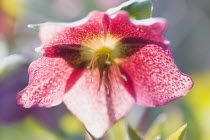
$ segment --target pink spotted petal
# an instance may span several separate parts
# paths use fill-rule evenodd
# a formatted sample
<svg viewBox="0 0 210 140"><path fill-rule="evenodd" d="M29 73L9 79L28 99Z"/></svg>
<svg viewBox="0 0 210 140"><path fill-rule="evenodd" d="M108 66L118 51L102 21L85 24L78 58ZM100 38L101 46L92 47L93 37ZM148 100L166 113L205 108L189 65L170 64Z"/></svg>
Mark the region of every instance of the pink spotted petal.
<svg viewBox="0 0 210 140"><path fill-rule="evenodd" d="M172 101L185 95L192 87L193 83L190 77L180 72L175 63L172 56L171 52L169 48L163 48L159 46L152 44L148 44L150 45L146 45L137 52L130 57L120 63L122 68L128 75L131 79L133 83L134 89L136 93L136 100L138 104L151 107L160 106L164 105Z"/></svg>
<svg viewBox="0 0 210 140"><path fill-rule="evenodd" d="M44 48L65 45L65 47L72 46L76 45L76 47L83 46L94 48L98 48L105 43L106 38L109 37L113 38L117 41L127 39L138 38L139 41L135 42L140 44L151 43L156 44L169 45L169 41L168 41L161 35L165 32L167 25L167 20L160 18L154 18L142 20L130 20L128 13L124 12L119 12L111 18L106 13L95 11L90 13L87 17L79 21L71 23L46 23L41 26L40 33L40 38L42 42L42 46L41 47L42 51L46 49Z"/></svg>
<svg viewBox="0 0 210 140"><path fill-rule="evenodd" d="M108 15L103 13L104 12L100 12L94 11L96 12L91 12L87 17L79 21L71 23L46 23L42 25L40 31L39 35L42 42L42 49L48 47L63 45L81 45L86 46L90 41L91 40L95 38L103 38L107 29L108 25Z"/></svg>
<svg viewBox="0 0 210 140"><path fill-rule="evenodd" d="M27 87L22 91L18 93L17 98L17 104L18 104L24 107L29 108L33 106L45 107L49 107L57 105L61 103L63 98L64 93L66 86L67 81L74 70L74 68L70 67L63 58L55 58L43 57L38 60L33 62L30 66L29 69L29 75L30 75L29 79L29 83Z"/></svg>
<svg viewBox="0 0 210 140"><path fill-rule="evenodd" d="M119 120L125 116L133 105L134 103L134 99L131 95L130 93L130 89L125 86L122 85L124 84L119 81L118 85L115 81L112 81L112 91L108 96L105 89L103 85L102 86L99 92L97 93L98 84L99 80L99 73L100 72L96 71L93 73L92 82L91 81L91 75L90 71L86 70L83 74L80 79L76 82L69 92L64 96L64 102L69 110L74 114L82 121L86 128L94 137L98 138L104 135L105 132L111 127ZM112 78L113 80L113 76L112 74Z"/></svg>
<svg viewBox="0 0 210 140"><path fill-rule="evenodd" d="M125 39L134 38L135 38L135 42L141 44L147 44L149 43L166 45L167 46L169 45L169 41L163 36L162 35L165 31L167 27L167 22L165 19L161 18L153 18L142 20L131 20L129 14L125 12L118 12L118 14L110 21L109 28L109 34L121 40Z"/></svg>

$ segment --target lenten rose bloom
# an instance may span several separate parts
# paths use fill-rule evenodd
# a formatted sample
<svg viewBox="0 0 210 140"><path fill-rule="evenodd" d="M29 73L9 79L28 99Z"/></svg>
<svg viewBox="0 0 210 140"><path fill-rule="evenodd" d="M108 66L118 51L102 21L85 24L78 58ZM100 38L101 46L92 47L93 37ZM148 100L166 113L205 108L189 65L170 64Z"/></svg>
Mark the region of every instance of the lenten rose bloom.
<svg viewBox="0 0 210 140"><path fill-rule="evenodd" d="M24 107L29 108L33 106L46 107L54 106L64 102L68 109L80 119L84 124L86 128L94 137L98 138L102 136L110 127L127 114L135 102L143 106L152 107L162 106L176 99L185 95L192 87L193 83L190 77L180 72L173 59L170 49L170 43L163 35L167 26L166 19L154 18L142 20L131 20L127 12L118 12L115 16L110 16L102 12L95 11L90 13L88 17L80 21L66 24L50 23L46 23L41 26L39 35L43 45L36 50L43 52L43 57L32 63L29 68L29 73L30 77L28 86L17 95L17 102Z"/></svg>

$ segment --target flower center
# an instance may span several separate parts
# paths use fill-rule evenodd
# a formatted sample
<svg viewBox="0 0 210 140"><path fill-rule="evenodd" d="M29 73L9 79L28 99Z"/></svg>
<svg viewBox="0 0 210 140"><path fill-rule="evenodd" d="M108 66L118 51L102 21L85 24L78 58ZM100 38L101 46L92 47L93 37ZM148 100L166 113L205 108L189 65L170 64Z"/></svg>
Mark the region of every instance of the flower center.
<svg viewBox="0 0 210 140"><path fill-rule="evenodd" d="M99 91L101 87L102 83L104 83L104 84L108 95L111 91L111 81L112 83L111 76L111 66L114 66L116 70L118 75L122 78L127 81L126 77L125 76L121 74L119 66L117 64L112 57L112 50L109 48L105 46L95 51L91 60L89 64L88 68L91 69L91 78L92 76L93 71L96 67L99 70L100 76L99 84L97 92L98 91ZM117 75L115 74L113 74L114 78L116 81L117 83Z"/></svg>

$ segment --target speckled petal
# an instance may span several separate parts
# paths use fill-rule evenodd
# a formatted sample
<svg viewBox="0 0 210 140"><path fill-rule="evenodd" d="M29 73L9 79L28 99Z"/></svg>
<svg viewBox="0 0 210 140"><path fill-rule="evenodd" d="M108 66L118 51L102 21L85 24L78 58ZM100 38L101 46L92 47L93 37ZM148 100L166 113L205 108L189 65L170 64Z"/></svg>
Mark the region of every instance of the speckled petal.
<svg viewBox="0 0 210 140"><path fill-rule="evenodd" d="M55 58L43 57L36 61L35 61L30 65L29 70L29 75L30 75L29 79L29 83L27 87L22 91L18 93L17 98L17 104L18 104L26 108L28 108L34 106L45 107L49 107L57 105L61 103L62 101L66 86L68 80L74 70L74 68L70 67L63 58Z"/></svg>
<svg viewBox="0 0 210 140"><path fill-rule="evenodd" d="M127 114L134 103L134 99L131 93L132 90L127 86L130 84L122 86L124 83L118 79L119 81L118 85L115 81L112 81L112 91L108 96L103 84L98 94L97 91L99 79L99 73L97 70L93 73L92 82L91 81L91 75L90 71L85 71L81 77L71 89L64 97L64 102L69 110L79 118L84 124L86 128L94 137L98 138L104 135L104 133L118 121L122 118ZM113 74L112 77L113 80Z"/></svg>
<svg viewBox="0 0 210 140"><path fill-rule="evenodd" d="M95 12L90 13L87 17L79 21L70 23L46 23L42 25L39 33L42 44L41 50L44 52L45 48L64 45L66 47L70 46L79 47L83 46L88 47L95 49L99 48L103 45L114 45L116 42L121 40L124 43L130 39L132 40L135 39L135 42L139 44L151 43L165 46L169 46L169 41L162 36L166 29L167 25L167 20L160 18L154 18L142 20L131 20L127 12L119 12L115 15L111 17L105 13L97 11L93 11ZM111 39L113 42L107 44ZM113 47L109 46L107 47Z"/></svg>
<svg viewBox="0 0 210 140"><path fill-rule="evenodd" d="M130 57L121 62L120 66L124 71L132 80L134 89L136 93L136 100L138 104L145 106L153 107L160 106L164 105L172 101L185 95L192 87L193 83L190 77L180 72L175 63L172 56L171 52L169 48L163 48L159 46L152 44L148 44L143 47L137 52Z"/></svg>
<svg viewBox="0 0 210 140"><path fill-rule="evenodd" d="M44 50L44 48L55 46L64 45L81 45L85 46L91 42L89 41L98 38L102 39L100 40L102 41L109 23L108 22L108 15L102 12L95 11L90 13L87 17L79 21L70 23L46 23L41 26L39 35L42 42L42 50Z"/></svg>
<svg viewBox="0 0 210 140"><path fill-rule="evenodd" d="M141 44L146 44L150 43L155 44L159 44L164 46L168 46L169 45L169 41L163 36L162 35L165 31L167 27L167 22L165 19L161 18L153 18L142 20L131 20L128 13L124 12L118 12L113 18L110 22L109 27L109 31L108 31L110 35L123 41L125 39L135 39L135 42Z"/></svg>

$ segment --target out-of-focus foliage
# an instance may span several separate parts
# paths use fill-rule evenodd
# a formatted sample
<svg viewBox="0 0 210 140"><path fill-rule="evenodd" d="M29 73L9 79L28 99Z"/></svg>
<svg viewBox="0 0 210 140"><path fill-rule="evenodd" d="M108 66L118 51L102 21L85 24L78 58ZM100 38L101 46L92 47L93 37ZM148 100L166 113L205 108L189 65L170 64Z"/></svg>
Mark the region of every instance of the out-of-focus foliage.
<svg viewBox="0 0 210 140"><path fill-rule="evenodd" d="M128 133L130 140L143 140L133 128L129 125L128 126Z"/></svg>
<svg viewBox="0 0 210 140"><path fill-rule="evenodd" d="M85 133L86 135L85 129L83 125L75 116L69 114L65 114L67 115L62 116L60 120L60 128L62 133L68 138L73 140L76 139L84 139L85 137Z"/></svg>
<svg viewBox="0 0 210 140"><path fill-rule="evenodd" d="M154 121L153 124L151 124L149 128L144 137L145 139L149 139L148 140L153 138L157 136L162 134L163 128L163 124L166 120L166 116L164 114L160 114Z"/></svg>
<svg viewBox="0 0 210 140"><path fill-rule="evenodd" d="M1 0L0 3L0 35L3 35L5 38L10 37L14 29L15 23L15 21L18 19L16 18L21 18L20 14L21 15L22 15L24 10L24 4L22 0Z"/></svg>
<svg viewBox="0 0 210 140"><path fill-rule="evenodd" d="M126 140L126 129L125 120L124 119L120 121L110 130L110 135L111 139L115 140L114 139Z"/></svg>
<svg viewBox="0 0 210 140"><path fill-rule="evenodd" d="M16 54L12 54L14 55L5 56L7 57L2 58L2 62L0 64L0 77L3 77L12 71L18 68L19 67L20 67L27 63L27 59L26 61L24 57L23 59L23 56Z"/></svg>
<svg viewBox="0 0 210 140"><path fill-rule="evenodd" d="M7 57L8 50L5 42L4 41L0 39L0 47L1 45L0 51L1 49L0 54L0 64L6 55Z"/></svg>
<svg viewBox="0 0 210 140"><path fill-rule="evenodd" d="M185 133L187 126L186 124L183 126L178 130L168 137L167 140L184 140Z"/></svg>
<svg viewBox="0 0 210 140"><path fill-rule="evenodd" d="M29 117L24 120L17 123L15 123L11 125L1 125L0 128L0 136L1 140L37 140L37 139L42 140L62 140L61 137L60 137L54 133L49 131L47 128L42 126L38 121L31 117Z"/></svg>
<svg viewBox="0 0 210 140"><path fill-rule="evenodd" d="M1 0L0 3L1 9L7 13L8 15L9 16L13 18L15 18L21 14L23 13L24 6L24 2L21 0Z"/></svg>
<svg viewBox="0 0 210 140"><path fill-rule="evenodd" d="M122 10L126 11L130 14L131 18L136 19L145 19L150 18L152 13L152 9L153 9L151 0L131 0L129 1L124 3L117 7L109 9L107 12L107 13L112 15L113 14L117 12L117 11L121 11Z"/></svg>
<svg viewBox="0 0 210 140"><path fill-rule="evenodd" d="M210 138L210 132L209 134L210 126L210 118L209 120L210 114L210 71L203 71L193 74L192 76L194 80L195 84L193 89L190 93L185 99L185 105L187 105L191 111L194 117L194 121L190 123L193 123L191 124L189 123L192 127L195 122L197 125L197 129L195 126L195 131L193 132L197 132L202 133L198 136L200 137L199 140L207 140L207 138Z"/></svg>

